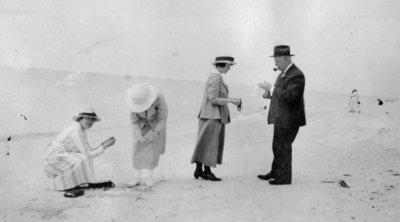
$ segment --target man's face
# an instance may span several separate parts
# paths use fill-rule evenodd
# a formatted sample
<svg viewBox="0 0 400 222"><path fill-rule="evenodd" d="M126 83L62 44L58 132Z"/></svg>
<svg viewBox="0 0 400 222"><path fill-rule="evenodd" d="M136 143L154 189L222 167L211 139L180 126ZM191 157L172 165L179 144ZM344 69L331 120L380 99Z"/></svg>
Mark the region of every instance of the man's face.
<svg viewBox="0 0 400 222"><path fill-rule="evenodd" d="M286 57L281 56L279 57L274 57L275 65L280 71L284 71L287 65L286 64Z"/></svg>

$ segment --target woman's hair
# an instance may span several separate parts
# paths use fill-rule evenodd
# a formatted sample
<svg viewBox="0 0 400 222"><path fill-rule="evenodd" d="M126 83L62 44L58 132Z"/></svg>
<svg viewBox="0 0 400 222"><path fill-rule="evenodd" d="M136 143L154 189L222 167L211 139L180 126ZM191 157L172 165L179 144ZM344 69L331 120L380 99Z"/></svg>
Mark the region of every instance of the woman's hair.
<svg viewBox="0 0 400 222"><path fill-rule="evenodd" d="M225 63L216 63L215 66L216 68L220 67L221 68L225 68L227 64Z"/></svg>

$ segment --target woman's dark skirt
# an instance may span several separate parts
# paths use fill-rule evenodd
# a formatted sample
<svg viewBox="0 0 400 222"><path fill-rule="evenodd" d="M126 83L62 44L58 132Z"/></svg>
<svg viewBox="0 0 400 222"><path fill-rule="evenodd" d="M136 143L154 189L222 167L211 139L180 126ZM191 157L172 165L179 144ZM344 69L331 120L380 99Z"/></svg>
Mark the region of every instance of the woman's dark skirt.
<svg viewBox="0 0 400 222"><path fill-rule="evenodd" d="M212 167L216 167L217 164L221 164L222 162L224 146L225 129L225 125L218 119L200 119L198 129L197 141L191 162L192 163L199 162L207 166Z"/></svg>

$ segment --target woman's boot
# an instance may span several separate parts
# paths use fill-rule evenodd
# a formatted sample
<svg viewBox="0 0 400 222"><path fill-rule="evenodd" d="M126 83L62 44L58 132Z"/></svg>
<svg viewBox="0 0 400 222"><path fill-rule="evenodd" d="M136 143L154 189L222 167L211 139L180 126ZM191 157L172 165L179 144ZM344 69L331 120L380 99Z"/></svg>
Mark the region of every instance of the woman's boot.
<svg viewBox="0 0 400 222"><path fill-rule="evenodd" d="M204 166L205 169L204 176L203 178L207 180L216 181L221 181L222 179L215 176L211 171L210 167L208 166Z"/></svg>
<svg viewBox="0 0 400 222"><path fill-rule="evenodd" d="M204 173L202 169L202 164L198 162L196 162L196 168L194 172L194 178L196 179L200 178L198 177L205 178L203 177Z"/></svg>

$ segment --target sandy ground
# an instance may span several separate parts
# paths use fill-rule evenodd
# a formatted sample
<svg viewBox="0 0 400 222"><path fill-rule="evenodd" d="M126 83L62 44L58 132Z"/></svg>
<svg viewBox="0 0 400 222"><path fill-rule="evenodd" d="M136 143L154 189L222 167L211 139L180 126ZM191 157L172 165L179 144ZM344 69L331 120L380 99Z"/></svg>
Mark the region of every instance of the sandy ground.
<svg viewBox="0 0 400 222"><path fill-rule="evenodd" d="M91 141L95 143L110 135L117 136L118 142L94 163L98 179L111 179L117 184L116 188L105 191L101 190L88 190L84 196L74 199L64 198L61 192L50 191L50 184L41 171L41 155L46 145L51 141L51 137L30 138L1 144L13 148L13 156L2 156L0 221L217 221L398 221L400 202L400 161L399 135L400 127L399 102L386 103L385 109L371 102L360 115L348 113L341 107L308 115L308 125L301 130L294 144L293 155L293 184L288 186L273 186L256 178L257 174L266 173L270 166L272 155L271 149L272 127L265 124L266 116L261 114L245 119L237 119L227 127L226 149L223 164L213 171L224 180L221 183L194 179L192 175L195 166L189 164L195 140L197 124L196 120L169 124L167 153L162 158L160 164L155 173L156 183L152 188L141 186L129 189L126 184L131 178L130 127L119 127L92 131L90 135ZM338 180L344 180L351 188L344 188L338 184Z"/></svg>
<svg viewBox="0 0 400 222"><path fill-rule="evenodd" d="M3 68L1 78L2 88L2 105L0 109L0 152L0 221L207 221L398 221L400 217L400 101L396 100L385 101L383 107L378 105L375 97L361 97L363 113L353 114L346 111L347 95L316 93L306 95L307 126L301 128L294 144L293 155L293 184L286 186L272 186L255 176L269 172L272 159L271 147L273 128L267 125L263 101L250 96L254 91L252 87L231 86L231 94L245 99L244 108L240 114L232 108L233 122L226 127L226 140L223 164L213 170L216 175L223 178L222 183L193 179L194 165L189 164L195 143L197 130L197 115L204 83L183 81L161 80L151 80L166 96L170 109L168 124L167 153L161 157L160 165L155 172L156 184L151 189L143 185L129 189L126 184L132 179L131 148L131 131L123 95L127 87L142 79L101 75L79 75L69 72L58 74L54 71L34 70L21 74ZM52 191L50 182L42 172L42 154L58 130L69 124L72 110L95 101L94 106L103 120L94 126L89 135L90 143L97 144L111 135L117 138L117 143L94 161L97 180L110 179L116 183L116 187L108 190L87 190L84 196L74 199L64 198L62 192ZM350 188L344 188L338 184L343 179ZM11 134L11 141L6 141Z"/></svg>

